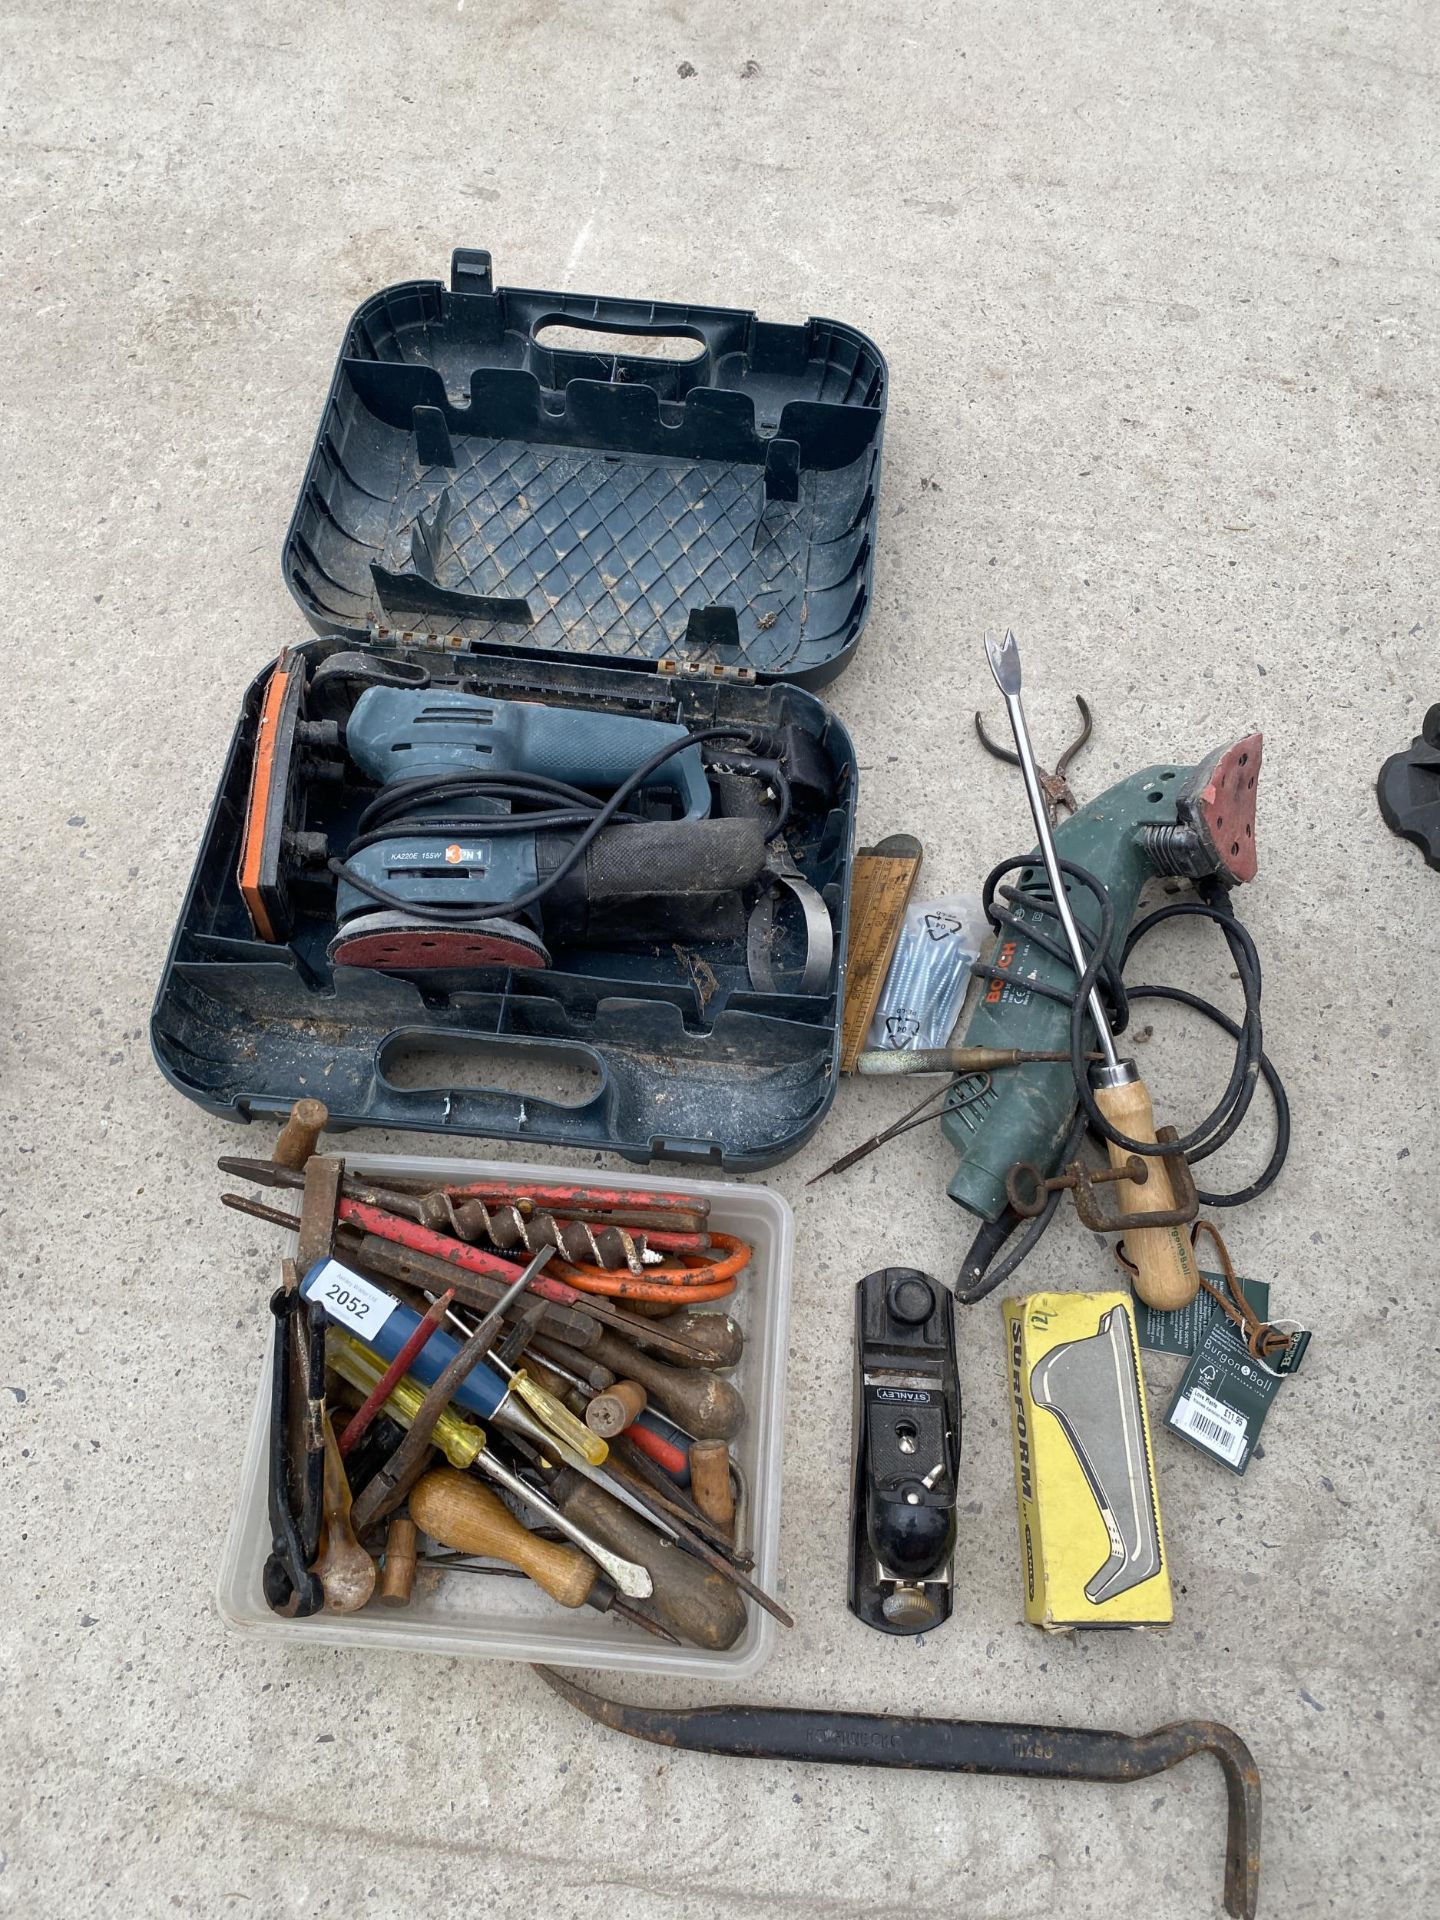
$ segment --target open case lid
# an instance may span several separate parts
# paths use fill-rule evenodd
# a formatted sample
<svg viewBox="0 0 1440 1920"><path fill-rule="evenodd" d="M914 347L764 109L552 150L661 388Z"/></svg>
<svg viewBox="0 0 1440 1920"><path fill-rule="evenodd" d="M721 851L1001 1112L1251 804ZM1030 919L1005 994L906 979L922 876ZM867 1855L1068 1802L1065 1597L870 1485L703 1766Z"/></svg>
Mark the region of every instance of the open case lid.
<svg viewBox="0 0 1440 1920"><path fill-rule="evenodd" d="M452 257L451 283L409 281L371 296L350 321L285 544L283 566L291 590L316 631L362 640L408 633L552 658L823 685L840 671L860 636L869 610L886 386L884 357L863 333L827 319L789 326L760 322L753 312L493 287L489 253L460 249ZM606 337L626 336L624 353L607 348Z"/></svg>

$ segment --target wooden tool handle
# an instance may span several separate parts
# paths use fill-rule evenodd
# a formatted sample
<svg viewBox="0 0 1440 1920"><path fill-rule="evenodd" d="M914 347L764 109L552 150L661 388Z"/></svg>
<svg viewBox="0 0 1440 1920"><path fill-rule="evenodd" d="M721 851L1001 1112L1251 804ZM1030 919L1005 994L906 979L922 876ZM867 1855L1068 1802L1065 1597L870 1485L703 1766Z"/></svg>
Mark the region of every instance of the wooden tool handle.
<svg viewBox="0 0 1440 1920"><path fill-rule="evenodd" d="M646 1407L647 1397L645 1389L633 1380L617 1379L611 1387L593 1398L585 1409L586 1423L595 1433L608 1440L626 1430Z"/></svg>
<svg viewBox="0 0 1440 1920"><path fill-rule="evenodd" d="M611 1550L648 1568L654 1583L654 1592L643 1608L685 1641L706 1649L722 1651L734 1645L746 1628L746 1603L737 1589L724 1577L663 1539L633 1512L588 1481L567 1475L574 1483L561 1493L561 1511Z"/></svg>
<svg viewBox="0 0 1440 1920"><path fill-rule="evenodd" d="M1136 1269L1135 1290L1141 1300L1156 1310L1172 1310L1188 1305L1199 1291L1199 1274L1185 1226L1179 1225L1128 1229L1124 1235L1125 1253ZM1137 1079L1126 1085L1096 1089L1094 1096L1102 1114L1116 1130L1136 1140L1155 1141L1152 1101L1143 1080ZM1162 1211L1173 1207L1176 1201L1166 1158L1144 1156L1148 1177L1143 1187L1125 1179L1115 1183L1116 1206L1124 1211ZM1129 1150L1107 1140L1107 1150L1112 1167L1122 1168L1130 1157Z"/></svg>
<svg viewBox="0 0 1440 1920"><path fill-rule="evenodd" d="M841 1072L854 1072L886 980L903 925L905 912L921 865L922 849L918 840L903 834L889 837L874 848L860 848L852 865L848 947L842 1029Z"/></svg>
<svg viewBox="0 0 1440 1920"><path fill-rule="evenodd" d="M724 1441L696 1439L689 1448L692 1499L703 1515L728 1533L732 1533L735 1509L729 1449Z"/></svg>
<svg viewBox="0 0 1440 1920"><path fill-rule="evenodd" d="M343 1160L337 1156L312 1152L304 1164L302 1204L297 1237L296 1260L303 1278L320 1261L329 1257L333 1251L344 1166Z"/></svg>
<svg viewBox="0 0 1440 1920"><path fill-rule="evenodd" d="M330 1120L328 1110L323 1102L313 1098L306 1098L295 1102L272 1149L272 1160L275 1164L299 1171L317 1150L320 1136Z"/></svg>
<svg viewBox="0 0 1440 1920"><path fill-rule="evenodd" d="M664 1354L668 1364L683 1369L702 1366L723 1370L736 1366L744 1351L744 1334L738 1323L726 1313L683 1308L664 1317L661 1332L688 1343L698 1350L696 1357L683 1356L671 1351ZM648 1338L636 1331L632 1342L648 1353L653 1351Z"/></svg>
<svg viewBox="0 0 1440 1920"><path fill-rule="evenodd" d="M704 1369L679 1369L646 1355L612 1335L604 1334L589 1352L589 1358L612 1370L619 1378L633 1380L644 1387L651 1402L693 1436L729 1440L742 1430L746 1416L744 1403L736 1387Z"/></svg>
<svg viewBox="0 0 1440 1920"><path fill-rule="evenodd" d="M357 1541L351 1522L351 1492L329 1411L322 1415L325 1453L323 1480L323 1510L324 1522L320 1552L313 1568L324 1588L326 1608L333 1612L347 1613L362 1610L373 1594L377 1577L376 1563Z"/></svg>
<svg viewBox="0 0 1440 1920"><path fill-rule="evenodd" d="M413 1520L401 1513L390 1519L385 1546L384 1561L376 1594L381 1604L393 1607L406 1606L410 1600L417 1567L417 1528Z"/></svg>
<svg viewBox="0 0 1440 1920"><path fill-rule="evenodd" d="M492 1492L467 1474L450 1469L439 1469L426 1474L409 1493L410 1513L424 1532L448 1549L501 1559L519 1568L562 1605L575 1608L585 1603L597 1577L597 1567L577 1548L541 1540L528 1531Z"/></svg>

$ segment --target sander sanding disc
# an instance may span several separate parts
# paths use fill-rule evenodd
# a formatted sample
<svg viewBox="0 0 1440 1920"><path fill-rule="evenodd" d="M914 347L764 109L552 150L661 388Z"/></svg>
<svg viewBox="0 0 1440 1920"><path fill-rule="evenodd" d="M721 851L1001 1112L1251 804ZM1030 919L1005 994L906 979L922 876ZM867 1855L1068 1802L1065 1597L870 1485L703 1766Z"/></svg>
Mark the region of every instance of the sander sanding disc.
<svg viewBox="0 0 1440 1920"><path fill-rule="evenodd" d="M498 918L466 925L435 924L396 910L361 915L349 921L328 946L329 957L335 965L408 972L436 969L493 968L544 968L550 965L550 954L535 932L517 922Z"/></svg>

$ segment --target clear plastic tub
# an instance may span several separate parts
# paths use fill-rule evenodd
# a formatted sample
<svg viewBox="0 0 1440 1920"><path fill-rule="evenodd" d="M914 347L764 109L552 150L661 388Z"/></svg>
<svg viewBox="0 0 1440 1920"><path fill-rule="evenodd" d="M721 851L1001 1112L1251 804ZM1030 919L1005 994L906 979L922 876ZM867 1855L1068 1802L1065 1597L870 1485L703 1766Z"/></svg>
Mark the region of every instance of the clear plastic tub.
<svg viewBox="0 0 1440 1920"><path fill-rule="evenodd" d="M438 1577L421 1569L409 1607L293 1620L272 1613L263 1599L261 1573L270 1545L267 1499L269 1364L267 1355L247 1446L238 1498L216 1587L219 1612L232 1630L273 1641L422 1652L735 1681L751 1678L769 1657L777 1624L751 1601L745 1632L725 1653L668 1644L590 1608L565 1609L525 1579L454 1572ZM377 1180L387 1172L433 1174L438 1181L493 1178L606 1182L684 1193L708 1199L713 1228L751 1242L755 1253L730 1297L714 1305L732 1312L745 1331L745 1353L729 1377L745 1397L748 1422L731 1448L747 1489L743 1532L756 1563L753 1576L767 1592L776 1593L785 1390L794 1219L787 1201L766 1187L528 1165L347 1152L346 1168Z"/></svg>

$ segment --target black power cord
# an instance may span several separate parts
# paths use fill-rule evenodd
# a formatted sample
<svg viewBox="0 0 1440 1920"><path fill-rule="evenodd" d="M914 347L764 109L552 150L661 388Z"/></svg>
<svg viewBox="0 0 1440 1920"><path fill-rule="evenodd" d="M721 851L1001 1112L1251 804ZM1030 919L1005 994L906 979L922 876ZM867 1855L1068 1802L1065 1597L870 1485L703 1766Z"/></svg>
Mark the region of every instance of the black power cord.
<svg viewBox="0 0 1440 1920"><path fill-rule="evenodd" d="M459 833L512 834L590 825L600 804L592 794L542 775L457 773L448 775L422 776L386 786L362 813L346 854L347 859L369 846L397 837L449 838ZM529 811L445 817L427 812L416 818L417 810L478 797ZM635 822L640 816L622 811L612 816L611 824Z"/></svg>
<svg viewBox="0 0 1440 1920"><path fill-rule="evenodd" d="M709 740L751 741L749 728L718 726L698 730L661 748L632 772L603 803L581 790L543 776L510 774L421 776L384 789L363 813L350 853L396 834L450 837L459 833L533 832L571 826L584 827L558 865L542 881L505 901L473 906L426 904L426 919L462 926L476 924L532 906L570 872L605 826L635 820L623 811L624 804L653 773L678 754ZM412 817L417 809L464 797L487 797L539 807L547 811L446 820ZM383 907L413 914L414 901L355 872L344 859L331 858L328 870Z"/></svg>
<svg viewBox="0 0 1440 1920"><path fill-rule="evenodd" d="M1109 961L1115 914L1106 887L1089 869L1061 860L1061 871L1090 892L1099 906L1100 925L1085 969L1072 988L1038 982L990 965L976 965L972 971L983 979L1011 983L1069 1005L1071 1069L1076 1091L1076 1111L1056 1164L1072 1160L1088 1132L1146 1157L1185 1155L1193 1164L1213 1154L1233 1136L1248 1109L1261 1076L1273 1097L1276 1141L1259 1177L1231 1194L1196 1189L1201 1204L1223 1208L1243 1205L1272 1186L1287 1157L1291 1131L1289 1102L1277 1070L1264 1051L1260 1010L1261 966L1253 940L1233 912L1227 888L1212 878L1197 884L1198 900L1169 903L1138 919L1124 943L1117 966ZM1223 1095L1199 1126L1170 1144L1134 1140L1113 1128L1097 1107L1089 1083L1083 1036L1089 992L1097 984L1110 1013L1113 1033L1126 1031L1131 1003L1143 999L1165 999L1191 1008L1229 1034L1236 1043L1234 1063ZM1180 988L1152 984L1125 987L1122 974L1135 948L1161 924L1182 917L1205 919L1221 926L1245 997L1244 1018L1238 1024L1213 1003ZM1019 1224L1011 1210L979 1229L955 1286L957 1299L969 1305L1002 1284L1032 1252L1053 1219L1062 1194L1050 1193L1044 1209L997 1264L990 1264ZM1023 929L1023 937L1073 968L1068 944L994 903L996 896L1059 920L1053 899L999 884L1009 872L1034 866L1033 856L1004 862L987 876L982 895L987 918L996 930Z"/></svg>

